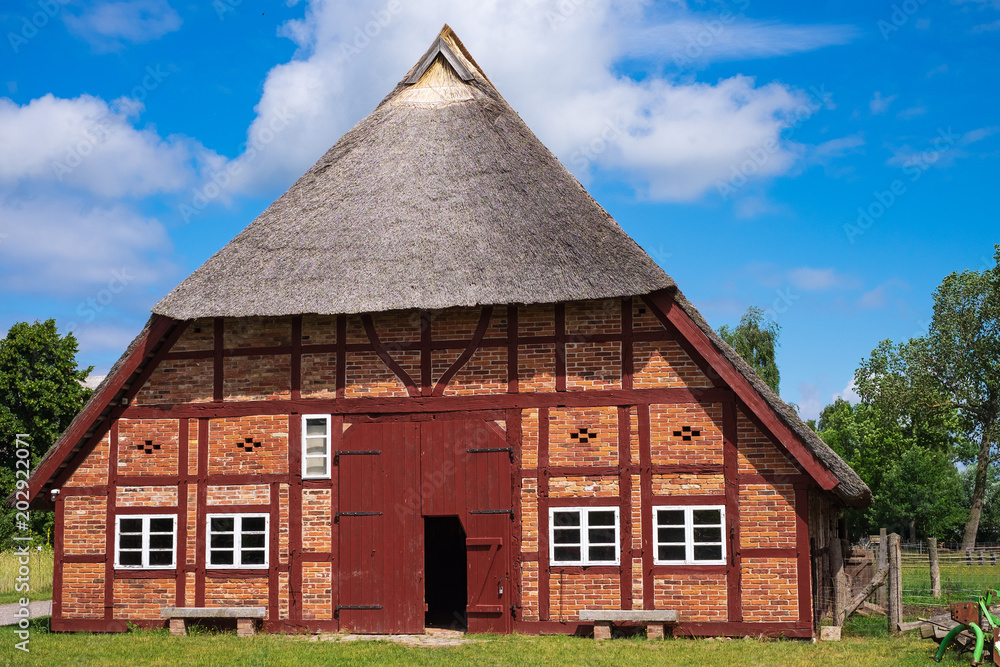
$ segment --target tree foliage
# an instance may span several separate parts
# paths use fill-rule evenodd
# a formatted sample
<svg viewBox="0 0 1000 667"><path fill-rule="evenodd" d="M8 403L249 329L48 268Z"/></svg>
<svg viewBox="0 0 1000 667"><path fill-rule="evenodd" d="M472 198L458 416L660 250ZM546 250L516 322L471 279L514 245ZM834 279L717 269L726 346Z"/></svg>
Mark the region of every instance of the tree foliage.
<svg viewBox="0 0 1000 667"><path fill-rule="evenodd" d="M81 409L91 393L83 384L93 367L79 369L76 359L78 348L76 338L70 333L60 336L52 319L42 322L15 324L0 343L0 492L6 498L14 489L14 466L18 434L26 434L30 446L32 469ZM0 513L0 548L7 546L15 528L11 509L5 506ZM32 529L44 536L46 524L51 522L51 513L33 512Z"/></svg>
<svg viewBox="0 0 1000 667"><path fill-rule="evenodd" d="M777 394L779 390L780 374L777 366L775 351L781 327L776 322L767 320L762 309L752 306L743 315L739 324L734 329L724 324L719 330L719 334L747 363L753 367L768 386Z"/></svg>

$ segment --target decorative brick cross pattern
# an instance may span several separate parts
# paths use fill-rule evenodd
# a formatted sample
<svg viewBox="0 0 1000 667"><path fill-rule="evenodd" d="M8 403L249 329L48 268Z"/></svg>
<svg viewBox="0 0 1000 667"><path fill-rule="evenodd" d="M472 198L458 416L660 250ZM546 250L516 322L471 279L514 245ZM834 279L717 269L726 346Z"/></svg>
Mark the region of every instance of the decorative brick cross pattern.
<svg viewBox="0 0 1000 667"><path fill-rule="evenodd" d="M250 437L246 437L242 442L237 442L237 447L246 451L247 452L253 452L257 448L259 448L262 444L261 442Z"/></svg>
<svg viewBox="0 0 1000 667"><path fill-rule="evenodd" d="M692 428L691 426L684 426L680 431L673 431L673 437L680 437L684 441L691 441L695 437L699 437L701 434L701 430Z"/></svg>
<svg viewBox="0 0 1000 667"><path fill-rule="evenodd" d="M150 440L145 440L144 444L136 445L137 450L143 451L147 454L151 454L155 450L161 450L161 444L155 444Z"/></svg>
<svg viewBox="0 0 1000 667"><path fill-rule="evenodd" d="M570 438L581 443L586 443L597 438L597 432L592 432L585 428L581 428L570 434Z"/></svg>

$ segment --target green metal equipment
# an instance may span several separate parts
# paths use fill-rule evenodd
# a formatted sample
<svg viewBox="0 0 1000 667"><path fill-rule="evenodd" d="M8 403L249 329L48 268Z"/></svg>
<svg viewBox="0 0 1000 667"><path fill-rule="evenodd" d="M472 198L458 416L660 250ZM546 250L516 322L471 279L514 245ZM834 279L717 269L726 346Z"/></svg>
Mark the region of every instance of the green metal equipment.
<svg viewBox="0 0 1000 667"><path fill-rule="evenodd" d="M989 607L1000 597L996 590L989 590L985 595L978 598L977 602L950 604L951 618L959 624L950 630L941 643L934 657L935 661L940 662L947 648L960 633L967 630L975 635L975 647L973 653L973 660L970 664L974 667L982 664L984 651L989 648L993 664L1000 665L1000 652L997 648L997 643L1000 638L1000 620L990 612Z"/></svg>

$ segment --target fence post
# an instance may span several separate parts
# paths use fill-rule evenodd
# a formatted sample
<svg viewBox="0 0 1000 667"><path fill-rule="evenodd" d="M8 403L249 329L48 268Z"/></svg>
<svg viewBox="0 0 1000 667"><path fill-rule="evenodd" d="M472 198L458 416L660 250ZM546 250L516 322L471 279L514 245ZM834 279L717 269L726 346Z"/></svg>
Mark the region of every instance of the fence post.
<svg viewBox="0 0 1000 667"><path fill-rule="evenodd" d="M887 530L881 527L879 535L879 548L877 557L876 572L886 566L888 549L887 538ZM877 591L877 604L883 608L887 606L887 586L880 586Z"/></svg>
<svg viewBox="0 0 1000 667"><path fill-rule="evenodd" d="M834 592L834 624L839 626L843 624L845 620L844 616L849 593L843 553L839 535L835 534L829 545L830 560Z"/></svg>
<svg viewBox="0 0 1000 667"><path fill-rule="evenodd" d="M887 553L889 570L888 577L888 628L890 635L896 636L900 635L899 624L902 619L901 555L900 546L900 536L893 532L889 536L888 555Z"/></svg>
<svg viewBox="0 0 1000 667"><path fill-rule="evenodd" d="M931 592L933 597L939 598L941 594L940 569L937 546L937 538L932 537L927 539L929 552L931 583Z"/></svg>

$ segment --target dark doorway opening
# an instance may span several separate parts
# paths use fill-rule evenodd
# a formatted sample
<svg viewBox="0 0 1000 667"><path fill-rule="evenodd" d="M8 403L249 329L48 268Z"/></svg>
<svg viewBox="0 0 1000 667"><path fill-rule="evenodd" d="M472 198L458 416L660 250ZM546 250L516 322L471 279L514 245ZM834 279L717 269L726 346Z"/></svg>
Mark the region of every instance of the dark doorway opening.
<svg viewBox="0 0 1000 667"><path fill-rule="evenodd" d="M427 606L425 626L431 628L441 628L464 631L467 627L467 580L466 535L458 516L443 517L425 517L425 602Z"/></svg>

